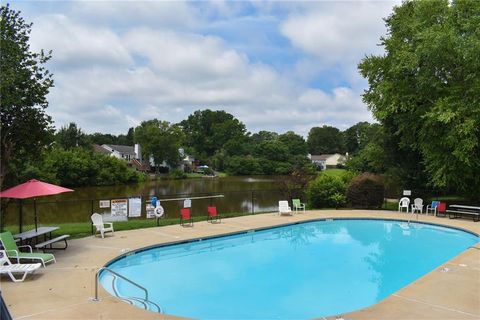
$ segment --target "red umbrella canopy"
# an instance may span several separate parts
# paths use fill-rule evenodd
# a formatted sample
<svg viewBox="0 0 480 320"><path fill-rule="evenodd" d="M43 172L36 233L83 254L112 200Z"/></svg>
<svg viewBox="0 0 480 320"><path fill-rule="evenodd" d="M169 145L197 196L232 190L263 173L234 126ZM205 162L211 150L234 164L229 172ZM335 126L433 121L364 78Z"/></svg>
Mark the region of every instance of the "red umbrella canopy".
<svg viewBox="0 0 480 320"><path fill-rule="evenodd" d="M13 198L22 199L34 197L52 195L66 192L70 192L74 191L74 190L43 182L35 179L33 179L24 183L11 188L0 192L0 198Z"/></svg>

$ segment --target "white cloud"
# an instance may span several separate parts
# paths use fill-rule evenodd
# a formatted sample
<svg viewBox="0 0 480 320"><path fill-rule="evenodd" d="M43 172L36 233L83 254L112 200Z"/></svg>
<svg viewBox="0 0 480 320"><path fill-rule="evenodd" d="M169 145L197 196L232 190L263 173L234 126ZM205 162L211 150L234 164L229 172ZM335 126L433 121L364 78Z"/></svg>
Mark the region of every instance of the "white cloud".
<svg viewBox="0 0 480 320"><path fill-rule="evenodd" d="M42 48L46 48L52 50L56 65L65 68L87 68L93 64L104 65L131 65L133 61L130 55L124 47L118 35L108 28L91 26L74 22L65 15L57 14L52 15L46 15L37 20L31 34L32 48L37 51Z"/></svg>
<svg viewBox="0 0 480 320"><path fill-rule="evenodd" d="M282 33L289 38L292 44L308 53L320 58L319 62L323 64L355 64L367 53L378 53L382 51L378 46L380 36L385 33L386 29L381 19L390 13L395 2L383 1L368 2L364 1L350 2L324 2L312 7L310 11L297 12L290 15L288 19L281 26Z"/></svg>
<svg viewBox="0 0 480 320"><path fill-rule="evenodd" d="M379 17L386 13L370 13L374 8L388 6L365 3L348 12L340 19L336 10L345 11L346 3L329 6L308 3L303 6L296 3L284 4L295 9L282 26L282 30L295 46L307 52L310 56L303 56L293 68L278 70L267 63L252 62L247 54L220 37L197 32L195 28L208 22L201 12L207 11L209 15L231 16L243 10L243 5L232 6L229 2L208 3L208 7L197 8L184 2L131 3L83 2L74 4L68 13L43 14L36 17L31 39L33 49L54 49L51 64L56 86L49 96L50 106L47 112L52 115L58 127L74 120L86 132L125 133L129 127L138 125L141 121L156 118L173 122L181 121L195 110L208 108L225 110L244 122L250 131L269 130L280 132L292 130L305 136L311 127L329 124L343 129L359 121L371 120L371 116L361 100L362 84L357 73L351 72L351 67L339 68L339 75L348 85L340 81L329 89L314 89L307 84L308 79L319 76L333 64L356 65L359 54L371 49L377 41L383 25ZM270 4L265 6L269 14L275 10ZM352 11L365 16L356 18Z"/></svg>

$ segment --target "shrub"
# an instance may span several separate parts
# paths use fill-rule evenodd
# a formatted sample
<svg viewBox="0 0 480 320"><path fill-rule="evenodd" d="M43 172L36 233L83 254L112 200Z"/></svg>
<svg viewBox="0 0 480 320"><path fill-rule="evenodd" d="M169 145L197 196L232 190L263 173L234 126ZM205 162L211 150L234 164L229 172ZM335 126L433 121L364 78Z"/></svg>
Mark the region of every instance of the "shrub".
<svg viewBox="0 0 480 320"><path fill-rule="evenodd" d="M385 190L385 186L383 180L380 176L374 174L368 173L364 173L360 175L352 179L352 180L348 186L346 195L348 203L353 207L360 208L380 208L383 203Z"/></svg>
<svg viewBox="0 0 480 320"><path fill-rule="evenodd" d="M333 207L338 208L339 206L344 204L344 199L346 184L341 178L337 176L322 174L309 184L307 189L307 193L309 205L314 208L328 207L331 208ZM341 197L339 196L343 196L343 202Z"/></svg>
<svg viewBox="0 0 480 320"><path fill-rule="evenodd" d="M172 170L169 174L169 177L172 179L178 180L182 179L186 179L187 177L186 173L179 169L174 169L176 170Z"/></svg>

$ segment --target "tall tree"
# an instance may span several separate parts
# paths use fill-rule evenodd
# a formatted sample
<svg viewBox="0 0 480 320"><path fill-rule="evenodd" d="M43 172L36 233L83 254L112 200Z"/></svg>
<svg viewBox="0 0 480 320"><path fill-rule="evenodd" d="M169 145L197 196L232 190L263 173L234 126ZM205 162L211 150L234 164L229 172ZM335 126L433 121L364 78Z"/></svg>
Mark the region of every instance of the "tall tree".
<svg viewBox="0 0 480 320"><path fill-rule="evenodd" d="M143 157L147 159L150 154L153 158L157 171L164 161L170 166L175 167L180 161L179 149L183 138L183 134L179 126L168 123L170 122L154 119L147 121L143 121L140 126L136 126L134 133L135 142L140 144L142 151Z"/></svg>
<svg viewBox="0 0 480 320"><path fill-rule="evenodd" d="M344 134L345 143L346 151L351 154L355 154L367 146L371 141L379 139L381 134L381 125L377 124L371 124L367 122L360 122L347 129L343 132Z"/></svg>
<svg viewBox="0 0 480 320"><path fill-rule="evenodd" d="M46 114L45 109L49 106L46 96L53 85L52 74L43 66L51 57L50 53L46 54L42 50L38 53L30 51L29 39L32 24L25 22L20 13L13 10L8 5L0 7L0 119L1 123L0 134L1 138L0 186L16 183L16 177L28 161L38 159L42 148L53 140L53 131L51 117Z"/></svg>
<svg viewBox="0 0 480 320"><path fill-rule="evenodd" d="M345 150L344 143L344 139L342 134L339 129L329 126L325 125L321 127L313 127L309 132L307 141L309 152L316 155L322 154L343 153Z"/></svg>
<svg viewBox="0 0 480 320"><path fill-rule="evenodd" d="M386 132L391 134L392 152L402 156L397 158L397 165L402 168L409 167L414 169L407 172L406 178L417 177L420 171L426 172L432 185L438 187L445 187L478 197L480 186L480 103L478 97L480 90L480 2L465 0L450 1L446 0L408 1L395 8L393 14L385 20L388 31L387 35L381 38L381 43L385 49L385 54L378 56L370 56L363 59L359 66L360 72L369 81L369 87L362 97L375 116L383 125Z"/></svg>
<svg viewBox="0 0 480 320"><path fill-rule="evenodd" d="M90 148L90 142L87 135L79 128L77 126L75 123L71 122L68 126L63 126L58 132L55 137L55 139L59 146L66 150L69 150L77 147L86 148Z"/></svg>
<svg viewBox="0 0 480 320"><path fill-rule="evenodd" d="M308 147L303 137L297 134L292 131L289 131L279 136L279 140L286 146L290 155L294 155L305 156L308 154Z"/></svg>
<svg viewBox="0 0 480 320"><path fill-rule="evenodd" d="M195 157L200 158L209 157L213 156L216 151L222 149L225 144L230 140L242 137L246 134L246 126L232 115L222 110L218 111L214 111L207 109L196 111L185 120L180 123L186 136L187 145L195 150Z"/></svg>

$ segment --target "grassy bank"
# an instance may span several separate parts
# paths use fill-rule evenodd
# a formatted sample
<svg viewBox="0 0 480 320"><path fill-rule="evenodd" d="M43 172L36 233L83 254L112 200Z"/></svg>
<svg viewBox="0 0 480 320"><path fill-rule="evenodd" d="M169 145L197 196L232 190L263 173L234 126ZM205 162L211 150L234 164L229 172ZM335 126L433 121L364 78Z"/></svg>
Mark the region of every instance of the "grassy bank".
<svg viewBox="0 0 480 320"><path fill-rule="evenodd" d="M77 223L67 223L51 224L59 227L60 229L52 233L53 236L58 236L60 235L69 234L71 238L80 238L92 235L92 225L88 222L79 222ZM156 219L134 219L125 221L114 222L114 231L130 230L144 228L156 227L157 225ZM159 224L161 226L179 224L179 217L175 218L170 218L160 219ZM17 234L19 231L18 225L10 225L5 227L5 231L9 231L13 234ZM230 213L221 215L222 219L246 215L245 213ZM207 220L207 216L201 216L197 217L193 217L194 222L204 221ZM34 225L23 225L23 231L31 230L34 229Z"/></svg>

